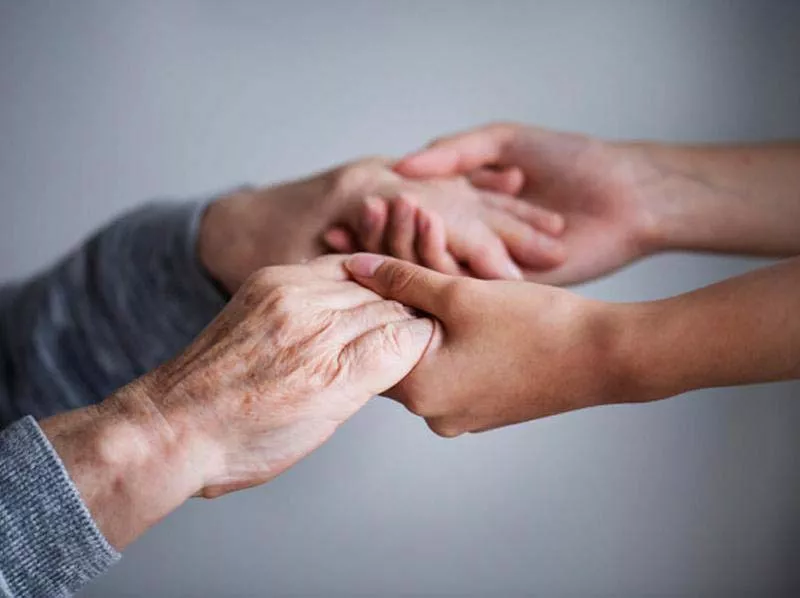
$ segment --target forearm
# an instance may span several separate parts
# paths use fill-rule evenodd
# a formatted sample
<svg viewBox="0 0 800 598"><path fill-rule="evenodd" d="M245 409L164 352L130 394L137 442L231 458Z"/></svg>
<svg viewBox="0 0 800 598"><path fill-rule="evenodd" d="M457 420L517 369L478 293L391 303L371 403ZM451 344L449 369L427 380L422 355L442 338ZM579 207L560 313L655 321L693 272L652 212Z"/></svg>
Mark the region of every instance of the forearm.
<svg viewBox="0 0 800 598"><path fill-rule="evenodd" d="M195 463L190 440L168 424L162 414L155 406L153 392L144 378L129 385L98 405L67 412L42 421L40 426L58 454L96 524L105 537L117 550L121 550L182 503L201 488L200 467Z"/></svg>
<svg viewBox="0 0 800 598"><path fill-rule="evenodd" d="M787 380L800 378L800 257L670 299L646 303L611 306L617 335L616 351L611 353L615 366L610 370L619 373L621 394L611 400L642 401L670 397L694 389Z"/></svg>
<svg viewBox="0 0 800 598"><path fill-rule="evenodd" d="M787 142L733 146L675 146L647 143L623 144L619 147L630 155L639 180L637 187L652 247L658 250L688 250L775 256L791 256L800 254L800 143Z"/></svg>
<svg viewBox="0 0 800 598"><path fill-rule="evenodd" d="M29 416L0 432L0 596L16 597L70 595L104 572L119 559L119 551L200 489L202 465L213 460L199 453L191 438L168 424L155 405L160 398L155 387L144 378L124 388L101 404L67 412L37 423Z"/></svg>
<svg viewBox="0 0 800 598"><path fill-rule="evenodd" d="M225 303L205 275L196 255L196 236L203 207L202 203L155 203L123 216L103 229L55 267L29 281L0 289L0 426L29 413L38 419L101 400L122 386L171 357L192 340Z"/></svg>

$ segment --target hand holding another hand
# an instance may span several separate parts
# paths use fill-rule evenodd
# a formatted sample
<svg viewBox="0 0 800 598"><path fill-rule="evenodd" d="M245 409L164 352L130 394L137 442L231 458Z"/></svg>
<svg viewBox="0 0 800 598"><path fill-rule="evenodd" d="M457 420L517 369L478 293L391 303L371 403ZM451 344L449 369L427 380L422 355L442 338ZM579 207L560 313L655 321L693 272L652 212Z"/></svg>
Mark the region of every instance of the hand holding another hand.
<svg viewBox="0 0 800 598"><path fill-rule="evenodd" d="M614 306L585 299L565 290L523 282L485 281L445 275L401 261L369 254L357 254L346 263L356 281L379 294L423 311L437 319L437 328L430 346L421 361L408 376L388 393L425 419L433 431L444 436L454 436L466 432L477 432L580 408L617 400L624 389L620 381L625 379L614 368L612 347L618 333Z"/></svg>
<svg viewBox="0 0 800 598"><path fill-rule="evenodd" d="M98 406L59 415L42 422L42 427L67 467L101 530L117 549L122 547L193 494L214 497L269 481L321 445L344 422L372 397L395 385L415 366L431 340L434 325L429 319L416 317L399 303L386 300L348 279L341 257L330 256L305 265L262 269L250 278L224 310L183 354L114 394Z"/></svg>
<svg viewBox="0 0 800 598"><path fill-rule="evenodd" d="M561 262L562 250L557 240L562 224L560 216L498 192L477 189L459 176L426 181L406 179L392 170L390 160L366 157L305 178L267 187L243 189L220 198L208 207L201 224L198 245L199 258L209 274L232 294L258 268L286 264L296 264L321 256L329 250L350 253L359 249L388 253L451 273L465 272L485 278L520 278L521 274L514 260L527 267L551 267Z"/></svg>
<svg viewBox="0 0 800 598"><path fill-rule="evenodd" d="M405 177L432 178L465 175L479 188L516 195L529 204L560 214L564 220L563 233L558 237L563 249L562 259L554 265L529 265L525 270L525 279L532 281L560 285L581 282L609 273L636 259L659 250L663 246L658 224L664 208L650 199L649 188L664 177L636 144L608 143L588 136L553 131L525 125L498 123L435 140L426 148L399 161L394 169Z"/></svg>

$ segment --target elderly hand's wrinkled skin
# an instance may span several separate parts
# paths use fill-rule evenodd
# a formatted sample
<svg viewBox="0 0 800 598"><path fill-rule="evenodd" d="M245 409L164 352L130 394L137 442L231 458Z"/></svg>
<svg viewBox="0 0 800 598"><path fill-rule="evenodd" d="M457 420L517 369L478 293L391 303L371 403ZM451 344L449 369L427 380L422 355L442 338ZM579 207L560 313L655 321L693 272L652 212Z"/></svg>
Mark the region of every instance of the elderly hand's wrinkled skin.
<svg viewBox="0 0 800 598"><path fill-rule="evenodd" d="M432 338L433 323L349 280L340 256L329 256L305 265L264 268L247 280L226 308L182 355L116 392L101 404L60 414L42 421L40 425L62 460L99 528L114 547L121 549L192 495L213 497L269 481L319 446L369 399L399 382L418 362Z"/></svg>
<svg viewBox="0 0 800 598"><path fill-rule="evenodd" d="M388 393L425 419L433 431L444 436L481 431L605 402L617 391L608 387L607 357L604 352L611 331L604 304L590 301L561 289L522 282L481 281L444 275L405 262L368 254L358 254L347 263L355 280L381 295L397 300L433 315L440 324L429 349L410 375Z"/></svg>
<svg viewBox="0 0 800 598"><path fill-rule="evenodd" d="M421 357L432 335L432 322L415 316L397 302L387 301L347 279L340 258L324 258L307 266L266 268L249 279L226 309L183 355L154 373L149 382L158 389L159 407L168 422L198 446L204 474L202 495L210 497L270 480L324 442L337 428L373 396L398 382Z"/></svg>
<svg viewBox="0 0 800 598"><path fill-rule="evenodd" d="M403 234L415 222L415 205L428 208L430 213L444 212L456 224L447 239L457 257L482 277L501 278L520 277L510 254L548 265L559 263L559 249L555 240L548 245L538 230L559 232L559 217L499 193L478 191L462 178L455 177L433 181L410 181L392 171L388 159L368 158L340 166L305 179L260 189L244 189L219 199L210 205L203 219L198 244L200 260L211 275L233 294L255 270L265 266L299 263L325 254L329 247L346 253L356 249L347 231L354 231L362 246L381 251L393 252L414 259L415 249L405 241ZM386 214L376 214L369 206L382 205L378 197L396 198L398 232L386 231L385 240L383 225L375 226L374 217L385 222ZM442 256L434 249L423 249L423 255ZM457 265L451 257L449 264L441 267L453 270Z"/></svg>

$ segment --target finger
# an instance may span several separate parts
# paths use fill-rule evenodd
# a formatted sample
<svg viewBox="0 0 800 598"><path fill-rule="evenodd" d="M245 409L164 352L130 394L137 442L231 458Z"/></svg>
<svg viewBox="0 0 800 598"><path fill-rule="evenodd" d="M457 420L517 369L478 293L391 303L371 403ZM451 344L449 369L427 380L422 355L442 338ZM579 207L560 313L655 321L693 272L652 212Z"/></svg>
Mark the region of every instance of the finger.
<svg viewBox="0 0 800 598"><path fill-rule="evenodd" d="M524 268L551 268L562 263L566 257L566 251L563 243L504 212L490 209L484 216L484 222L498 235L517 264Z"/></svg>
<svg viewBox="0 0 800 598"><path fill-rule="evenodd" d="M362 247L369 252L378 253L382 253L383 242L389 209L386 201L381 198L375 197L370 197L364 203L359 225L359 235Z"/></svg>
<svg viewBox="0 0 800 598"><path fill-rule="evenodd" d="M339 281L330 281L322 279L302 279L298 277L285 277L277 284L272 284L264 295L267 301L272 300L285 303L294 312L300 313L315 307L319 307L329 310L346 310L359 307L379 300L380 296L351 280Z"/></svg>
<svg viewBox="0 0 800 598"><path fill-rule="evenodd" d="M324 243L333 251L341 253L354 253L358 248L352 234L346 229L342 227L334 227L324 233L323 238Z"/></svg>
<svg viewBox="0 0 800 598"><path fill-rule="evenodd" d="M471 183L478 188L514 196L518 195L524 186L525 182L525 178L521 169L512 166L500 169L486 168L481 168L473 172L468 175Z"/></svg>
<svg viewBox="0 0 800 598"><path fill-rule="evenodd" d="M341 334L340 338L347 343L373 329L381 327L391 323L397 323L412 319L417 317L413 309L405 306L398 301L382 299L371 291L367 291L374 297L373 301L340 312L342 319Z"/></svg>
<svg viewBox="0 0 800 598"><path fill-rule="evenodd" d="M462 274L461 269L453 256L448 252L446 237L445 225L438 213L429 211L418 207L417 216L417 252L421 263L427 267L446 274L455 275Z"/></svg>
<svg viewBox="0 0 800 598"><path fill-rule="evenodd" d="M384 243L389 254L401 259L415 263L418 261L414 245L416 233L415 227L416 219L417 203L413 197L403 194L393 199L390 203L390 215L384 238Z"/></svg>
<svg viewBox="0 0 800 598"><path fill-rule="evenodd" d="M481 201L488 206L508 213L521 220L530 224L540 230L554 236L563 233L565 226L565 220L562 214L534 204L529 201L495 193L486 192L481 195Z"/></svg>
<svg viewBox="0 0 800 598"><path fill-rule="evenodd" d="M352 256L345 264L355 281L383 297L396 300L406 305L437 315L442 307L441 294L451 277L405 261L372 254L361 253Z"/></svg>
<svg viewBox="0 0 800 598"><path fill-rule="evenodd" d="M430 318L415 318L399 323L391 323L368 332L351 342L342 352L340 360L352 374L354 383L358 384L366 397L380 394L394 386L410 373L414 367L424 355L439 327Z"/></svg>
<svg viewBox="0 0 800 598"><path fill-rule="evenodd" d="M348 272L344 267L344 263L350 256L338 255L326 255L302 264L275 266L263 268L254 273L251 278L263 285L276 286L289 283L296 284L325 281L346 281L350 278Z"/></svg>
<svg viewBox="0 0 800 598"><path fill-rule="evenodd" d="M395 171L402 175L412 177L452 176L458 174L465 174L482 167L492 165L505 165L506 153L516 134L517 127L505 124L494 124L482 128L448 137L435 141L430 147L402 158L394 167Z"/></svg>
<svg viewBox="0 0 800 598"><path fill-rule="evenodd" d="M452 249L454 256L462 263L466 264L475 277L486 279L522 280L522 273L497 234L484 223L479 221L474 224L469 234L464 236L470 241L455 244Z"/></svg>

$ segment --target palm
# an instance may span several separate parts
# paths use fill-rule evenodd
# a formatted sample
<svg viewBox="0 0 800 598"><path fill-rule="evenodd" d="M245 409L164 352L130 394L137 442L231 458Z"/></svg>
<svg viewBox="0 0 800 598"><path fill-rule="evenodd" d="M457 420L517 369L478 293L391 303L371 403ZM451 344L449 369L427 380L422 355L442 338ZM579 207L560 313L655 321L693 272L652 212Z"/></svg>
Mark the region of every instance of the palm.
<svg viewBox="0 0 800 598"><path fill-rule="evenodd" d="M526 182L521 195L532 202L562 213L566 223L562 238L567 250L567 258L563 265L547 271L525 271L528 280L553 284L568 284L585 281L611 272L642 255L643 251L636 232L640 229L642 216L637 207L634 178L625 158L608 145L591 139L570 135L554 134L529 142L523 149L528 164Z"/></svg>

